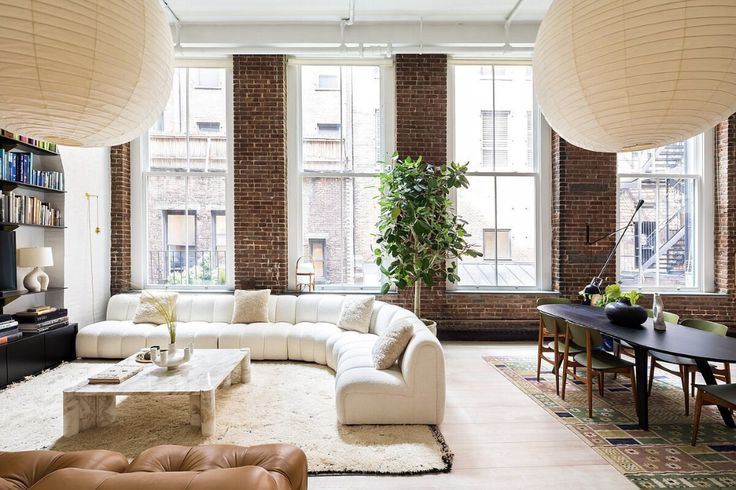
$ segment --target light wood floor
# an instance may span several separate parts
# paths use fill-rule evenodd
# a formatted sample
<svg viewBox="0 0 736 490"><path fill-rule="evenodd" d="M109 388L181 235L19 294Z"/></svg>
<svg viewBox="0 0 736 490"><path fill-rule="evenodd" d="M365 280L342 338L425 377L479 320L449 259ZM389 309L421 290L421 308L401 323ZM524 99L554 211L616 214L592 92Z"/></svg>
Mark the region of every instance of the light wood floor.
<svg viewBox="0 0 736 490"><path fill-rule="evenodd" d="M557 488L580 489L625 489L637 488L569 430L482 360L482 355L524 354L534 357L537 345L530 343L472 342L444 342L446 357L447 399L445 420L440 428L456 457L452 472L448 474L401 477L334 476L314 477L309 480L310 490L321 489L510 489Z"/></svg>

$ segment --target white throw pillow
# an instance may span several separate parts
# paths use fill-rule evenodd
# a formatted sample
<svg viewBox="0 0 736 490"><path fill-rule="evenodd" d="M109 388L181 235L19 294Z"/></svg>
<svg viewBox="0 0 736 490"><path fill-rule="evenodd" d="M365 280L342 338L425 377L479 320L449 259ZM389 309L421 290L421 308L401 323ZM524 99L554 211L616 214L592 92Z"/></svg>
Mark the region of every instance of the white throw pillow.
<svg viewBox="0 0 736 490"><path fill-rule="evenodd" d="M351 296L345 299L338 322L337 326L344 330L351 330L363 333L368 333L370 328L370 324L375 298L372 296Z"/></svg>
<svg viewBox="0 0 736 490"><path fill-rule="evenodd" d="M159 325L166 323L166 321L156 309L154 305L155 301L162 302L170 302L171 305L174 306L178 297L178 292L158 291L151 291L145 290L140 296L139 302L134 315L133 323L149 323Z"/></svg>
<svg viewBox="0 0 736 490"><path fill-rule="evenodd" d="M245 290L236 290L234 294L234 300L233 313L231 323L245 323L268 322L268 304L271 290L269 289L251 291Z"/></svg>
<svg viewBox="0 0 736 490"><path fill-rule="evenodd" d="M376 369L389 369L394 365L403 353L407 346L413 336L414 327L409 319L404 319L396 322L377 338L372 349L372 355L373 363Z"/></svg>

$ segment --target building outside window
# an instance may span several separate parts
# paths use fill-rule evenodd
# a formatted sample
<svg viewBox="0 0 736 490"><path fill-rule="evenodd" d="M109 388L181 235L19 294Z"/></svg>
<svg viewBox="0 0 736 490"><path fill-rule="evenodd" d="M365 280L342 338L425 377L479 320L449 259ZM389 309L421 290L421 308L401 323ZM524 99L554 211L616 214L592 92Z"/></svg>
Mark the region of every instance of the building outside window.
<svg viewBox="0 0 736 490"><path fill-rule="evenodd" d="M483 65L457 64L452 66L454 94L451 94L454 112L453 145L455 162L469 162L469 188L457 190L456 205L458 214L468 222L466 229L471 235L468 241L484 254L479 258L464 258L459 265L460 282L452 287L461 290L505 289L533 289L541 287L541 275L538 257L540 230L537 208L540 189L540 164L535 160L534 143L536 128L532 117L535 112L530 65Z"/></svg>
<svg viewBox="0 0 736 490"><path fill-rule="evenodd" d="M290 206L297 207L290 232L292 243L292 263L300 256L308 258L314 265L319 290L380 289L381 277L373 257L378 209L377 196L380 165L377 161L377 148L385 148L382 134L383 125L375 123L382 111L381 67L368 65L328 65L298 64L292 67L296 72L295 82L290 93L298 97L301 112L294 116L299 122L297 135L292 136L299 155L290 165L297 179L290 184Z"/></svg>
<svg viewBox="0 0 736 490"><path fill-rule="evenodd" d="M226 284L226 262L227 252L226 189L228 165L227 130L226 70L219 68L176 68L171 97L160 119L149 132L142 163L145 224L144 279L146 286L205 286Z"/></svg>
<svg viewBox="0 0 736 490"><path fill-rule="evenodd" d="M644 200L644 204L637 214L630 231L626 233L617 252L618 280L624 287L669 290L706 289L702 265L704 249L704 222L701 218L702 206L701 196L713 195L703 189L706 181L702 175L712 163L705 156L705 138L702 134L691 139L650 150L618 154L618 217L620 226L624 226L630 218L639 200Z"/></svg>

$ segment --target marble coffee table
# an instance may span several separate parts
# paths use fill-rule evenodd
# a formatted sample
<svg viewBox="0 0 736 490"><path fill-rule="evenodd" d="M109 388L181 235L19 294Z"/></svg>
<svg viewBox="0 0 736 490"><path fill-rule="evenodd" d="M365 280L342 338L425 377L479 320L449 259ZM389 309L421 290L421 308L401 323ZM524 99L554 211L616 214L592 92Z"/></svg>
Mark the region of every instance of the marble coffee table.
<svg viewBox="0 0 736 490"><path fill-rule="evenodd" d="M179 395L189 394L190 406L190 421L193 426L201 426L202 436L208 436L213 434L215 427L215 393L219 386L228 386L232 383L247 383L250 379L250 349L203 349L195 350L190 361L175 370L169 370L150 364L140 364L135 361L135 355L123 360L118 364L145 366L142 371L119 384L90 384L86 382L63 391L64 413L64 436L71 436L89 428L107 426L115 421L116 396L152 396ZM100 371L104 370L105 366L101 364Z"/></svg>

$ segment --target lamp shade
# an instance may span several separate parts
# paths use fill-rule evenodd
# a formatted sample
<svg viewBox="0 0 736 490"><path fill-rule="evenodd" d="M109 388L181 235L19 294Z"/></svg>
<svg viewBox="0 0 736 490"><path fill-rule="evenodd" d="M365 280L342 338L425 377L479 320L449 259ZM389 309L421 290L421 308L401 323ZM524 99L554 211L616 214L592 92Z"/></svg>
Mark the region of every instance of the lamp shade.
<svg viewBox="0 0 736 490"><path fill-rule="evenodd" d="M173 49L171 32L164 12L158 0L0 0L0 127L35 138L71 146L108 146L127 142L137 137L151 126L166 104L172 87L173 65Z"/></svg>
<svg viewBox="0 0 736 490"><path fill-rule="evenodd" d="M17 250L17 266L22 267L42 267L53 266L53 255L51 247L33 247L31 248L22 248Z"/></svg>
<svg viewBox="0 0 736 490"><path fill-rule="evenodd" d="M736 112L736 2L726 0L554 0L538 31L533 59L535 93L542 112L553 129L570 143L593 151L614 152L648 149L687 139L714 126Z"/></svg>

